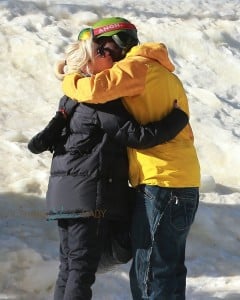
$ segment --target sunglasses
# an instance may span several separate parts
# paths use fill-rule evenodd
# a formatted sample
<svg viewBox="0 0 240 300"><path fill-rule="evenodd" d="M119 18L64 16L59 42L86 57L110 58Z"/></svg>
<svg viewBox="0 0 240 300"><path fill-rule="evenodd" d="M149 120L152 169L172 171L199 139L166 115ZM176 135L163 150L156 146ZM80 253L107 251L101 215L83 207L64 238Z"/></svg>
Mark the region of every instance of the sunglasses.
<svg viewBox="0 0 240 300"><path fill-rule="evenodd" d="M92 37L96 37L97 39L97 34L95 34L95 30L89 27L87 28L85 28L79 32L78 39L79 41L83 40L82 41L90 39ZM126 37L124 37L124 33L122 36L120 32L117 36L117 34L111 36L111 37L118 46L119 47L122 49L124 49L126 46Z"/></svg>
<svg viewBox="0 0 240 300"><path fill-rule="evenodd" d="M102 57L106 57L108 55L112 56L113 52L113 50L107 47L106 48L104 44L102 45L101 46L97 48L97 55Z"/></svg>
<svg viewBox="0 0 240 300"><path fill-rule="evenodd" d="M106 42L101 41L103 42L97 49L97 55L102 56L100 57L105 57L108 55L110 55L111 56L113 61L118 61L123 56L122 51L123 51L121 46L118 51L118 49L112 49L108 47L106 47ZM84 41L89 39L92 37L94 37L94 33L92 28L88 27L89 28L85 28L79 32L78 39L80 41ZM118 44L112 36L110 39L111 41L113 39L118 46ZM104 37L96 40L96 42L101 40L100 39L106 39ZM109 38L107 38L108 39L109 41Z"/></svg>
<svg viewBox="0 0 240 300"><path fill-rule="evenodd" d="M109 47L106 46L106 43L105 43L101 45L97 48L97 55L101 57L106 57L107 55L111 56L112 60L115 61L119 61L121 59L121 55L122 51L121 49L113 49Z"/></svg>

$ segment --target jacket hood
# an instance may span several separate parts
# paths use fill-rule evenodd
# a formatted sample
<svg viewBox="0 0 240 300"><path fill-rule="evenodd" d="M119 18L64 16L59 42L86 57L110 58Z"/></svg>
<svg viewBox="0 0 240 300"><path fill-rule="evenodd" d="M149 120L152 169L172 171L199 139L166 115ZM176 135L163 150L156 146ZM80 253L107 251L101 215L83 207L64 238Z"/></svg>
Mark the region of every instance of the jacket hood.
<svg viewBox="0 0 240 300"><path fill-rule="evenodd" d="M152 43L148 42L150 43L146 43L134 47L127 53L126 57L139 56L140 56L155 60L157 61L168 70L172 73L175 69L175 67L173 64L170 60L168 55L168 51L166 47L163 43Z"/></svg>

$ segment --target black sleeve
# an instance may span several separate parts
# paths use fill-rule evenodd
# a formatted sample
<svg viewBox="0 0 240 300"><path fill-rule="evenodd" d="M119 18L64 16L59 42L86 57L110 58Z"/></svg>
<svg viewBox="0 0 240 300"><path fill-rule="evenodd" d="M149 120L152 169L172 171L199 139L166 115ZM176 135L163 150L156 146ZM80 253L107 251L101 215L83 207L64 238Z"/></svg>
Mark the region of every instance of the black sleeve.
<svg viewBox="0 0 240 300"><path fill-rule="evenodd" d="M174 138L187 124L189 119L186 113L179 109L175 108L166 116L160 120L155 122L149 123L145 125L140 125L127 111L124 107L120 100L118 101L113 101L103 105L98 105L97 112L98 110L98 116L102 129L115 139L115 140L124 145L129 147L141 149L152 147L157 145L168 141Z"/></svg>
<svg viewBox="0 0 240 300"><path fill-rule="evenodd" d="M73 100L65 95L60 99L59 104L59 108L58 108L66 118L68 118L72 116L76 108L79 104L80 103L74 100Z"/></svg>

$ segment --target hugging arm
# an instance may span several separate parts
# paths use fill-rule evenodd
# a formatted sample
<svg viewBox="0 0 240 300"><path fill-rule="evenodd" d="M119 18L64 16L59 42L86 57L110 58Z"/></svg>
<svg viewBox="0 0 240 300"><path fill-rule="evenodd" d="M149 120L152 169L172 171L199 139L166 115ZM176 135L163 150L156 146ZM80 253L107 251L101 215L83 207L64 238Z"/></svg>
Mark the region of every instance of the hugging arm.
<svg viewBox="0 0 240 300"><path fill-rule="evenodd" d="M126 146L134 148L143 149L155 146L162 143L167 142L175 137L187 124L189 120L188 116L185 112L178 108L174 108L169 114L160 120L155 122L149 123L145 125L140 125L127 111L120 100L118 101L112 101L105 105L98 105L98 116L102 129L120 143Z"/></svg>

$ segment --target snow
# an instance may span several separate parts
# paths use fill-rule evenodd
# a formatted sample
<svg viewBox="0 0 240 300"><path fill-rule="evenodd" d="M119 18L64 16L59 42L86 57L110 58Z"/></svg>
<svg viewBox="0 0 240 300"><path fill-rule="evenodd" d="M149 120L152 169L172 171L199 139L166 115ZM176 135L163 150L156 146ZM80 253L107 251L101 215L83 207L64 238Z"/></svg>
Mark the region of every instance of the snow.
<svg viewBox="0 0 240 300"><path fill-rule="evenodd" d="M160 0L126 0L115 2L108 0L77 1L43 0L24 1L20 0L0 0L0 80L1 84L0 145L0 228L0 299L51 300L58 267L58 236L55 222L47 222L44 217L45 197L52 154L33 155L26 149L27 141L44 126L55 112L59 99L62 94L60 84L53 74L53 65L61 56L64 46L76 39L79 30L103 17L114 16L123 16L131 21L137 26L141 42L152 41L165 42L176 67L176 73L182 80L188 95L191 114L191 122L195 135L195 141L201 165L202 177L200 206L188 240L186 260L188 268L187 299L196 300L221 299L240 299L240 260L239 256L240 242L239 220L240 216L240 161L239 157L240 115L240 2L236 0L170 0L166 1ZM94 300L126 300L131 299L127 263L109 273L98 275L93 288Z"/></svg>

